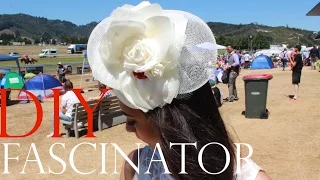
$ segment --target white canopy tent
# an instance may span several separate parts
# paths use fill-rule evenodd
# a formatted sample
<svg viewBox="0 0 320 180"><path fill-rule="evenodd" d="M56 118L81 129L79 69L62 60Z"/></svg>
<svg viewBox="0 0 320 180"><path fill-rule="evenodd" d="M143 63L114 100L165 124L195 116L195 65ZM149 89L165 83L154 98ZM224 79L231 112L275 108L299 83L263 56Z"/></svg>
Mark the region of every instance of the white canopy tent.
<svg viewBox="0 0 320 180"><path fill-rule="evenodd" d="M203 44L196 45L196 47L210 50L225 50L226 48L226 47L221 45L209 43L201 43Z"/></svg>
<svg viewBox="0 0 320 180"><path fill-rule="evenodd" d="M309 51L314 47L302 47L301 51Z"/></svg>
<svg viewBox="0 0 320 180"><path fill-rule="evenodd" d="M254 55L257 56L261 55L272 56L272 55L279 56L282 51L281 50L273 49L270 49L266 50L262 50L255 53Z"/></svg>

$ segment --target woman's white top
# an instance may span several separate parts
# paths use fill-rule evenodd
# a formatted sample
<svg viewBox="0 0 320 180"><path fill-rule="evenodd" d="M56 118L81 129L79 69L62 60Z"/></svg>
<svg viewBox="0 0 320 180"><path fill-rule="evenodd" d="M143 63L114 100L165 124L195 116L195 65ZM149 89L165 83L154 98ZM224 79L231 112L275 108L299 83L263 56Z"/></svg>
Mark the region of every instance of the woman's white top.
<svg viewBox="0 0 320 180"><path fill-rule="evenodd" d="M165 170L163 166L161 161L153 161L149 170L150 174L145 174L148 170L152 156L153 156L154 150L152 149L148 146L147 146L142 149L140 149L139 166L139 175L136 171L134 178L134 180L175 180L172 176L168 174L164 174ZM241 173L239 174L235 174L235 176L234 180L255 180L258 174L262 169L255 163L251 160L249 160L249 163L247 163L241 167ZM153 160L157 160L161 159L159 154L157 151L154 155Z"/></svg>

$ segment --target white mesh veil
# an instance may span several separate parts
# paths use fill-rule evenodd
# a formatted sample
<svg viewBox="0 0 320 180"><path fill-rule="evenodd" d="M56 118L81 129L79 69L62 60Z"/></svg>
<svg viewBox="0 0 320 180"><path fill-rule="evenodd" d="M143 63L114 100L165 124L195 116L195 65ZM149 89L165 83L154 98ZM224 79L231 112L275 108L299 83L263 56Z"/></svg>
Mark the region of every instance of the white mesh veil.
<svg viewBox="0 0 320 180"><path fill-rule="evenodd" d="M180 55L178 66L179 72L179 82L178 98L188 98L191 93L204 85L209 79L207 72L208 72L209 61L215 64L217 56L217 51L215 48L216 42L213 33L206 23L198 17L192 14L186 12L173 10L164 10L165 15L170 16L170 14L180 14L187 18L186 39ZM119 92L120 86L116 75L106 71L105 64L100 62L102 60L102 56L99 52L99 47L104 35L110 25L110 20L107 18L96 26L91 35L88 42L88 56L89 62L94 78L116 90L116 94L123 98L123 92ZM119 99L129 106L133 108L127 99ZM125 10L122 16L126 16Z"/></svg>
<svg viewBox="0 0 320 180"><path fill-rule="evenodd" d="M202 48L200 45L207 43L211 43L213 45L217 45L213 34L211 30L205 22L198 17L192 14L186 12L180 11L165 11L169 13L167 14L174 13L184 15L188 20L186 31L186 39L185 44L182 50L181 55L179 62L179 79L180 81L179 94L184 94L192 92L201 87L209 80L207 73L209 62L210 61L215 64L217 57L217 50L213 50L209 48Z"/></svg>

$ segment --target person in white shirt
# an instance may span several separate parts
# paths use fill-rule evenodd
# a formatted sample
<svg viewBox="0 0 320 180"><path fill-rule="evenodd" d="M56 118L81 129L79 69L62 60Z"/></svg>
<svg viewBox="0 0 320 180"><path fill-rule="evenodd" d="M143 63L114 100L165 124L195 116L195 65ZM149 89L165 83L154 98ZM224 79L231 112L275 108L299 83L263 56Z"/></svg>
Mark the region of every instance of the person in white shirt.
<svg viewBox="0 0 320 180"><path fill-rule="evenodd" d="M79 103L81 103L80 102L78 98L74 92L72 91L73 87L73 83L69 80L67 80L64 84L64 88L66 92L62 97L62 101L60 106L59 119L61 120L68 121L72 121L72 112L74 109L74 104ZM79 129L83 127L83 123L79 121L78 125ZM53 135L53 130L52 132L46 137L52 137Z"/></svg>
<svg viewBox="0 0 320 180"><path fill-rule="evenodd" d="M243 56L245 63L245 67L244 68L246 69L250 68L250 62L252 59L252 57L247 53Z"/></svg>
<svg viewBox="0 0 320 180"><path fill-rule="evenodd" d="M309 52L306 50L305 49L302 55L304 64L304 65L308 65L307 64L309 57Z"/></svg>
<svg viewBox="0 0 320 180"><path fill-rule="evenodd" d="M290 57L288 50L287 52L287 49L283 49L285 50L281 52L280 55L281 60L282 64L283 71L285 71L285 67L286 67L289 60L289 56Z"/></svg>

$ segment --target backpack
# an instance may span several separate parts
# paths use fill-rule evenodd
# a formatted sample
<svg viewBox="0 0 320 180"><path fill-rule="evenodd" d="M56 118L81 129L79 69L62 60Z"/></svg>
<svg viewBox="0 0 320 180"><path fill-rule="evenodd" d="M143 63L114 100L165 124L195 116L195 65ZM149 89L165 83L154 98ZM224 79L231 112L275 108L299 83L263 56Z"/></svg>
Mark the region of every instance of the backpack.
<svg viewBox="0 0 320 180"><path fill-rule="evenodd" d="M221 79L223 84L228 84L229 83L229 79L230 71L229 70L225 70L223 73L222 78Z"/></svg>
<svg viewBox="0 0 320 180"><path fill-rule="evenodd" d="M281 52L280 57L282 59L286 59L286 54L283 50L283 52Z"/></svg>

